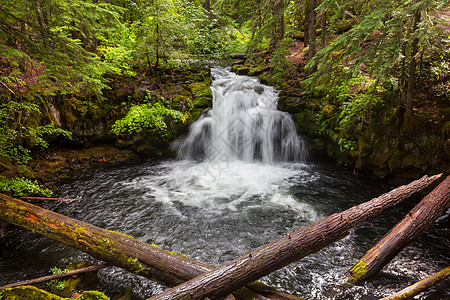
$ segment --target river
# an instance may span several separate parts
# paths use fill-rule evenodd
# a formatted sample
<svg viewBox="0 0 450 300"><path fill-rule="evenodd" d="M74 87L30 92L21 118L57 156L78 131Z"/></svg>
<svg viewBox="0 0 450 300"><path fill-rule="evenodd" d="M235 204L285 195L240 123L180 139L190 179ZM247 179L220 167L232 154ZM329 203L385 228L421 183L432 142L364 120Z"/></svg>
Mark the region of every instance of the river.
<svg viewBox="0 0 450 300"><path fill-rule="evenodd" d="M213 109L206 112L192 125L188 135L174 144L173 148L178 151L178 159L158 161L147 159L76 172L72 177L61 184L55 192L57 197L78 198L77 202L50 203L43 206L62 214L111 230L118 231L168 250L184 254L191 258L217 266L242 255L299 228L378 196L392 188L364 176L358 176L328 160L308 155L306 143L295 133L295 126L289 115L276 110L278 91L263 85L254 78L235 75L224 69L214 69L212 89L214 97ZM439 219L428 231L406 248L378 275L367 283L355 286L345 284L345 273L364 253L396 224L420 199L414 197L353 229L347 237L322 250L265 277L260 280L283 291L302 296L306 299L377 299L401 289L447 266L449 261L448 213ZM18 234L9 235L6 241L11 254L0 259L0 285L31 278L47 275L50 268L84 260L97 262L90 256L49 239L14 228ZM143 299L164 290L165 287L117 268L108 268L99 271L100 282L97 288L110 296L126 288L132 288L135 299ZM449 299L450 293L443 282L429 291L423 293L416 299Z"/></svg>

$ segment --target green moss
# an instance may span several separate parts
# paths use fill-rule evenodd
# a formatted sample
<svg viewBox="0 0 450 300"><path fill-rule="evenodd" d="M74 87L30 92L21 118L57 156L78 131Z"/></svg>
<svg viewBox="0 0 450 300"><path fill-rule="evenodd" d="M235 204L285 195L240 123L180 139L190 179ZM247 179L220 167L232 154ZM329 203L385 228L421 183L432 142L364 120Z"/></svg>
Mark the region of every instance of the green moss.
<svg viewBox="0 0 450 300"><path fill-rule="evenodd" d="M28 169L29 168L25 165L18 165L17 168L17 172L19 177L24 177L28 179L34 179L36 177L34 173Z"/></svg>
<svg viewBox="0 0 450 300"><path fill-rule="evenodd" d="M193 106L197 108L202 107L200 108L204 108L211 107L212 103L212 97L210 87L211 82L210 81L206 81L204 82L199 82L190 84L188 87L191 91L194 97Z"/></svg>
<svg viewBox="0 0 450 300"><path fill-rule="evenodd" d="M170 254L178 256L187 257L185 254L181 254L173 251L169 251Z"/></svg>
<svg viewBox="0 0 450 300"><path fill-rule="evenodd" d="M349 281L355 284L357 283L366 276L368 270L366 264L362 259L351 268L350 273L352 274L348 280Z"/></svg>
<svg viewBox="0 0 450 300"><path fill-rule="evenodd" d="M134 273L137 274L138 274L148 269L148 268L143 265L140 261L139 259L135 258L128 258L126 261L126 263L127 265L135 270Z"/></svg>
<svg viewBox="0 0 450 300"><path fill-rule="evenodd" d="M108 231L119 235L133 239L134 239L134 237L130 235L129 235L116 231L109 230L105 229Z"/></svg>
<svg viewBox="0 0 450 300"><path fill-rule="evenodd" d="M97 291L96 291L85 291L77 298L75 299L82 300L108 300L111 299L102 293Z"/></svg>
<svg viewBox="0 0 450 300"><path fill-rule="evenodd" d="M0 300L19 300L23 299L32 300L67 300L66 299L37 288L33 286L21 286L19 287L11 288L3 290L0 295Z"/></svg>

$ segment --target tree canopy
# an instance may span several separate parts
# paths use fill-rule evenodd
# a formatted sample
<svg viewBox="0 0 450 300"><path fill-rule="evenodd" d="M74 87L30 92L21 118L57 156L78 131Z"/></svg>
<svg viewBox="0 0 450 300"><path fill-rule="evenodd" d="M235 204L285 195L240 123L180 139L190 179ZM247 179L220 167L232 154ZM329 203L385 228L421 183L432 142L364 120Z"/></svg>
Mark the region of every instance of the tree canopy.
<svg viewBox="0 0 450 300"><path fill-rule="evenodd" d="M46 96L90 95L84 99L101 99L113 76L118 76L124 80L134 80L139 73L159 77L159 69L192 66L212 59L218 61L228 58L230 54L245 53L253 63L267 65L270 70L267 79L279 88L284 86L279 82L301 76L305 94L309 97L320 95L334 105L340 105L340 111L334 116L336 128L340 131L339 144L350 149L354 146L354 118L382 105L382 93L395 95L397 107L404 112L405 124L411 118L417 89L422 81L434 81L435 95L449 99L450 49L449 29L450 25L449 0L351 0L307 0L303 1L269 0L238 1L234 0L40 0L20 1L4 0L0 6L0 156L5 155L20 164L27 164L31 147L47 147L45 137L54 133L71 135L53 124L29 124L24 116L43 114L39 109ZM134 108L151 112L160 119L172 115L172 111L148 105ZM133 125L125 123L115 128L117 132ZM155 121L154 128L161 129L162 124ZM363 91L356 96L354 90Z"/></svg>

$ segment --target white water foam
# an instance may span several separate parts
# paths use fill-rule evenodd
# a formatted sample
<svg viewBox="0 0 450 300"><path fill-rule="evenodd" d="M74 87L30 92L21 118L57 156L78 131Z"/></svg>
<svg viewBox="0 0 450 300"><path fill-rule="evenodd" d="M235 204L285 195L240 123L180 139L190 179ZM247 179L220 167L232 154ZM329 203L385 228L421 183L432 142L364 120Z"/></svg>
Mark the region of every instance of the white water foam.
<svg viewBox="0 0 450 300"><path fill-rule="evenodd" d="M277 207L295 211L311 220L317 220L318 216L311 206L297 201L289 192L289 188L298 183L299 176L304 181L307 177L312 181L316 180L317 176L310 176L308 168L305 164L294 164L281 166L258 163L252 163L241 161L233 161L226 164L212 164L208 161L198 162L184 160L184 161L167 162L161 165L162 171L158 174L149 175L136 178L126 184L134 189L144 189L148 191L145 197L151 197L165 205L167 209L179 215L181 210L177 209L180 205L193 207L201 209L205 212L221 214L225 211L235 212L258 207Z"/></svg>

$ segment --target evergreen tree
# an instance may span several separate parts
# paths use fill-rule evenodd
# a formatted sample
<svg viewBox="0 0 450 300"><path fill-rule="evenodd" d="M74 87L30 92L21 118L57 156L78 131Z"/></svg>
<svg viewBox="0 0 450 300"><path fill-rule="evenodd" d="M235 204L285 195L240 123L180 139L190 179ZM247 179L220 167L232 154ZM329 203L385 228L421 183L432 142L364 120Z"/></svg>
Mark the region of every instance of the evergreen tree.
<svg viewBox="0 0 450 300"><path fill-rule="evenodd" d="M318 62L318 71L314 73L308 82L312 84L320 84L326 81L336 84L341 80L357 77L360 73L364 73L374 77L378 84L401 91L403 102L399 104L407 110L406 119L412 112L412 101L415 82L415 72L417 61L417 53L425 51L445 51L445 41L448 37L439 26L440 11L448 4L448 0L435 1L431 0L403 1L385 0L374 0L364 4L358 3L358 22L348 31L336 37L334 41L318 52L307 66L313 66ZM334 20L341 17L348 7L355 9L349 4L338 7ZM334 8L335 2L330 0L326 0L317 9Z"/></svg>

